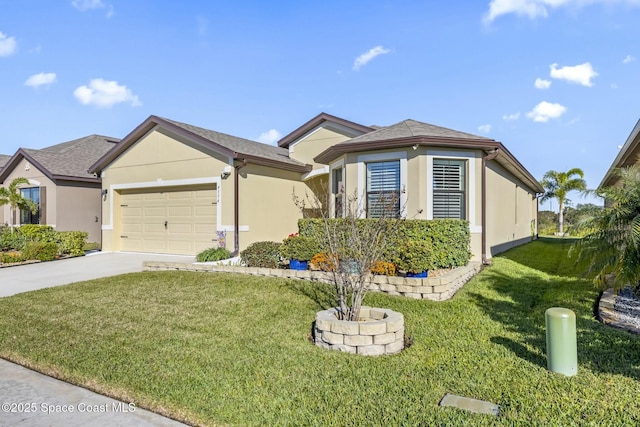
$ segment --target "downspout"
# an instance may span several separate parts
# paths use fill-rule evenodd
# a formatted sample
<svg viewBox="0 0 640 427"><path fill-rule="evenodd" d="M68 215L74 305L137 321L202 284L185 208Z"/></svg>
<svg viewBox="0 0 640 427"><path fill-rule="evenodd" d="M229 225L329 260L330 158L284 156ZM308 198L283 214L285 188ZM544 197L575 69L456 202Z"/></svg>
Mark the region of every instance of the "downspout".
<svg viewBox="0 0 640 427"><path fill-rule="evenodd" d="M240 243L239 234L239 170L247 165L247 160L242 158L242 162L238 165L234 165L234 250L231 256L234 257L239 255L239 241Z"/></svg>
<svg viewBox="0 0 640 427"><path fill-rule="evenodd" d="M481 199L482 220L481 229L482 227L481 236L481 253L482 251L481 259L483 265L491 265L491 261L487 259L487 244L486 221L487 214L486 213L487 198L486 183L486 167L487 161L494 160L499 154L499 148L496 148L495 150L482 158L481 187L482 201Z"/></svg>

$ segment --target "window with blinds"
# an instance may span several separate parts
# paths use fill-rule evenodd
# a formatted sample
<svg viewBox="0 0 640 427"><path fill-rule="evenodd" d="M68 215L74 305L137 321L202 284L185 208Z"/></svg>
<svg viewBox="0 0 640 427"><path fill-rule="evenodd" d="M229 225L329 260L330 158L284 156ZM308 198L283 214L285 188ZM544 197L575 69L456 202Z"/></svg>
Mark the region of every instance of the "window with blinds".
<svg viewBox="0 0 640 427"><path fill-rule="evenodd" d="M395 217L400 215L400 160L394 161L387 161L367 163L367 217L371 218L390 217Z"/></svg>
<svg viewBox="0 0 640 427"><path fill-rule="evenodd" d="M459 160L434 159L433 164L433 218L446 219L465 219L466 215L466 209L465 205L466 195L466 181L465 177L466 161Z"/></svg>

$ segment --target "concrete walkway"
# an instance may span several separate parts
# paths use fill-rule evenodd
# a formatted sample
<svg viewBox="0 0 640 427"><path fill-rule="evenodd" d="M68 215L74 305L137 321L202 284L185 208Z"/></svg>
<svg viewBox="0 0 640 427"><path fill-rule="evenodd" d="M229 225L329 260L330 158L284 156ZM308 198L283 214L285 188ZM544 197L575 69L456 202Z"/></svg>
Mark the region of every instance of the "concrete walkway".
<svg viewBox="0 0 640 427"><path fill-rule="evenodd" d="M1 359L0 361L0 426L183 426L183 424L137 407L129 402L121 402L52 378ZM142 271L142 261L160 261L193 262L195 258L182 256L129 253L102 253L98 252L84 257L4 268L0 268L0 297L5 297L24 292L81 281L121 274Z"/></svg>

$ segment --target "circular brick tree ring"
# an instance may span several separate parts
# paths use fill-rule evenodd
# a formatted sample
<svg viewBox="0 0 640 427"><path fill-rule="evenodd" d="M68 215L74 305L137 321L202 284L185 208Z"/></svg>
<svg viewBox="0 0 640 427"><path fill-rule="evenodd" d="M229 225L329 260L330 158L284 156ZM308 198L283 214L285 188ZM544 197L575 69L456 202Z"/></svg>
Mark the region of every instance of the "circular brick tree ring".
<svg viewBox="0 0 640 427"><path fill-rule="evenodd" d="M404 347L404 318L402 314L389 309L375 308L363 306L360 312L360 321L339 320L336 316L339 309L335 308L317 312L314 327L314 343L323 348L364 355L382 355L399 353Z"/></svg>

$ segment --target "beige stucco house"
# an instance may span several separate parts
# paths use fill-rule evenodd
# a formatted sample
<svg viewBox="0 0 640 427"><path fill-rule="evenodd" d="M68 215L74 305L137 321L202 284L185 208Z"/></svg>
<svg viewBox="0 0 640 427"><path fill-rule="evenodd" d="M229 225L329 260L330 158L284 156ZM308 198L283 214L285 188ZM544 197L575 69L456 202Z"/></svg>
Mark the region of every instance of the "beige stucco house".
<svg viewBox="0 0 640 427"><path fill-rule="evenodd" d="M205 248L222 245L233 251L247 247L252 242L264 240L279 241L296 231L300 212L293 202L292 194L302 195L325 187L332 193L329 206L333 214L340 215L341 198L346 194L358 193L368 216L376 216L376 195L386 192L398 194L406 218L461 218L469 221L472 236L471 249L475 260L486 259L512 246L529 241L536 231L537 193L544 192L539 184L514 156L498 141L410 120L383 128L366 126L322 113L281 139L276 147L155 116L149 117L93 165L89 170L102 178L103 250L194 254Z"/></svg>
<svg viewBox="0 0 640 427"><path fill-rule="evenodd" d="M101 243L101 186L100 179L87 171L95 161L116 145L118 139L97 135L91 135L42 149L21 148L12 156L4 159L0 157L0 185L8 187L13 179L23 177L29 179L29 185L19 188L22 195L36 202L40 208L36 214L26 211L12 215L9 205L0 206L0 223L27 224L43 224L50 225L59 231L87 231L89 241Z"/></svg>
<svg viewBox="0 0 640 427"><path fill-rule="evenodd" d="M598 188L613 186L617 183L618 179L615 173L616 168L617 169L623 168L640 164L640 121L639 119L621 149L599 185Z"/></svg>

